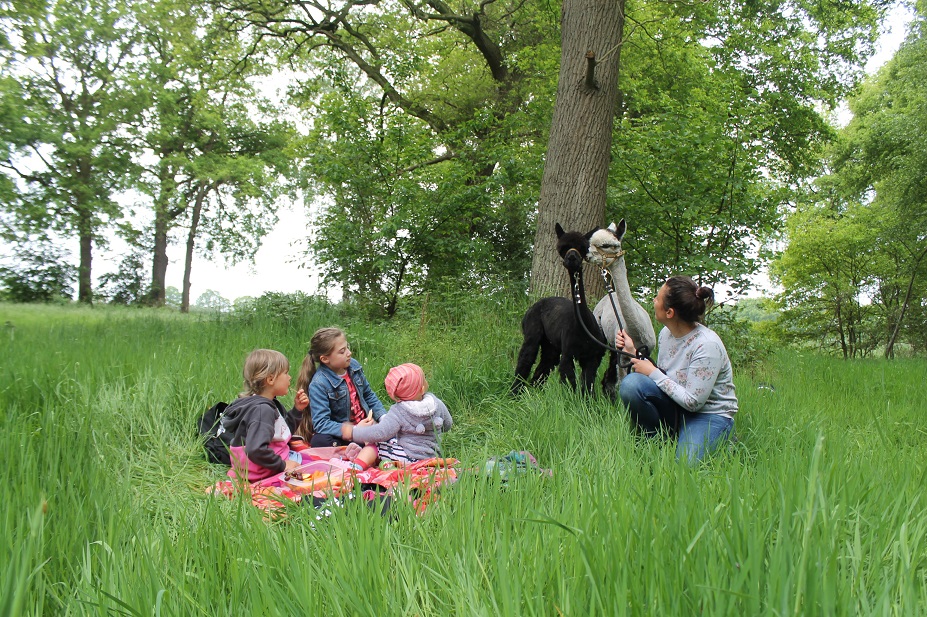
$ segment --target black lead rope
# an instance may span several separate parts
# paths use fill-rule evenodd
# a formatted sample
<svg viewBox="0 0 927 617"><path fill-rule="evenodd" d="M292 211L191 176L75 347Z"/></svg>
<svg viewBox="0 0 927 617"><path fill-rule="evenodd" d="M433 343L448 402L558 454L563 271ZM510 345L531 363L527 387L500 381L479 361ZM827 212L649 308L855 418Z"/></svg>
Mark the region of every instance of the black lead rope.
<svg viewBox="0 0 927 617"><path fill-rule="evenodd" d="M620 330L625 330L620 316L620 312L616 304L615 298L617 294L611 280L610 272L603 267L601 274L606 292L607 294ZM641 346L637 351L635 356L622 352L624 356L650 360L650 350L648 346ZM630 370L631 362L619 362L620 368L625 368Z"/></svg>
<svg viewBox="0 0 927 617"><path fill-rule="evenodd" d="M615 290L610 278L610 274L607 269L602 268L601 273L606 293L608 296L620 330L624 330L625 329L621 320L620 313L615 301Z"/></svg>
<svg viewBox="0 0 927 617"><path fill-rule="evenodd" d="M620 332L625 329L620 316L620 312L615 301L615 290L610 278L610 273L606 268L602 268L601 275L606 293L612 307L614 315L617 321ZM623 354L618 363L619 367L630 371L632 366L629 360L624 356L631 356L622 351Z"/></svg>
<svg viewBox="0 0 927 617"><path fill-rule="evenodd" d="M609 343L599 323L599 329L601 339L590 332L581 313L581 307L583 303L584 289L581 271L577 271L573 275L572 286L573 300L575 317L588 337L594 342L607 350L626 358L649 359L650 349L646 346L642 346L635 354L631 354L614 346ZM614 291L610 284L606 280L606 290L609 296L620 329L624 330L618 311L611 293ZM620 365L623 369L630 367L630 363Z"/></svg>

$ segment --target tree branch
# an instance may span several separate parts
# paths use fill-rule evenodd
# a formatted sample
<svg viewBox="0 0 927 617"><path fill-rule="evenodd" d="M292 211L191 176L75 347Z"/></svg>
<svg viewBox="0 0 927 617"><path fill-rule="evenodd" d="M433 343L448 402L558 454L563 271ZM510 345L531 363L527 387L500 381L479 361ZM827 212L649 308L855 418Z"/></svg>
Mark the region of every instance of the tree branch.
<svg viewBox="0 0 927 617"><path fill-rule="evenodd" d="M429 166L457 158L456 154L452 152L447 153L427 161L424 161L400 170L401 174L409 173L423 167Z"/></svg>

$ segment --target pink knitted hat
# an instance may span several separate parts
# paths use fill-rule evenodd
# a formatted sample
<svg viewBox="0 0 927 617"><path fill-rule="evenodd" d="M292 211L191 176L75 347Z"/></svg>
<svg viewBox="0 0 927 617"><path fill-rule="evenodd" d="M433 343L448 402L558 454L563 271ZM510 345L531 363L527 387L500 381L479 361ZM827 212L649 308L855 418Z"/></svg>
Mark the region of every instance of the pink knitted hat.
<svg viewBox="0 0 927 617"><path fill-rule="evenodd" d="M401 365L391 368L385 379L385 386L388 396L394 401L399 402L413 399L417 397L421 392L425 382L425 377L422 369L414 363L406 363Z"/></svg>

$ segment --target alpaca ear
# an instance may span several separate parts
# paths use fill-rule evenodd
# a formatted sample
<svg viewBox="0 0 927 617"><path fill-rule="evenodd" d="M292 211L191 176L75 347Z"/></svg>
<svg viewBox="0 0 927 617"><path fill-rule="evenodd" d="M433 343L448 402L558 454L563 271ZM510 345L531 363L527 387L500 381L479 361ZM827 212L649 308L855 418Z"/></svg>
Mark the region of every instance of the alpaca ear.
<svg viewBox="0 0 927 617"><path fill-rule="evenodd" d="M623 237L625 235L627 226L624 217L619 222L615 230L613 230L616 236L620 241Z"/></svg>
<svg viewBox="0 0 927 617"><path fill-rule="evenodd" d="M558 238L562 237L565 233L563 229L559 223L555 223L555 231Z"/></svg>

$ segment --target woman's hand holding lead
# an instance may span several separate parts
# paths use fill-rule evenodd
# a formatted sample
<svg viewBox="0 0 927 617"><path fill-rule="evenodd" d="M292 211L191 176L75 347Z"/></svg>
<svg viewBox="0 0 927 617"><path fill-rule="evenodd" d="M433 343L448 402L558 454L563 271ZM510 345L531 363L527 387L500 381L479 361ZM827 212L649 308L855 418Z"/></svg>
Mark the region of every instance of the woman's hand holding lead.
<svg viewBox="0 0 927 617"><path fill-rule="evenodd" d="M625 330L619 330L616 334L615 340L616 348L624 351L632 356L636 355L636 349L633 341L629 335L627 334Z"/></svg>
<svg viewBox="0 0 927 617"><path fill-rule="evenodd" d="M657 367L648 359L631 358L630 361L635 372L648 377Z"/></svg>

